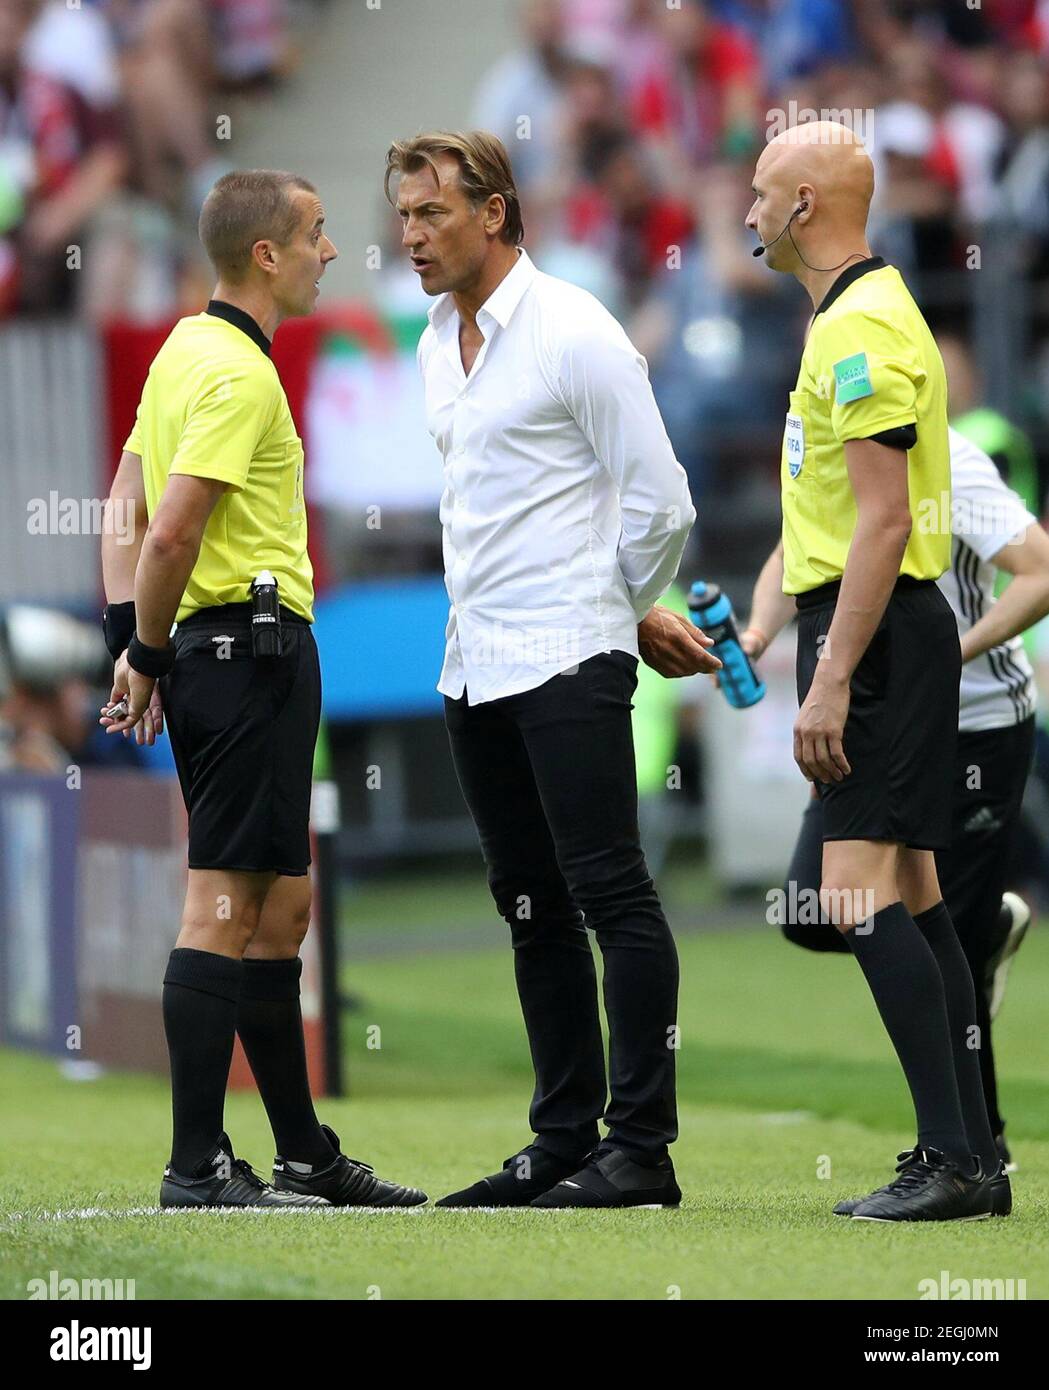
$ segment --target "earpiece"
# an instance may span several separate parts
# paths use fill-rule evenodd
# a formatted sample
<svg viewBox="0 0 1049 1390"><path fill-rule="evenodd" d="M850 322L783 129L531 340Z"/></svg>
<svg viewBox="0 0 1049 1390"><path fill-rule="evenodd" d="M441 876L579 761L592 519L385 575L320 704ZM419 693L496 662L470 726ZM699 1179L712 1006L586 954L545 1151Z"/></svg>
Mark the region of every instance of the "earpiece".
<svg viewBox="0 0 1049 1390"><path fill-rule="evenodd" d="M753 250L752 255L755 257L763 256L770 246L774 245L780 240L783 235L787 233L793 220L809 207L806 200L802 200L802 202L795 208L787 222L777 237L771 242L766 245L760 245Z"/></svg>

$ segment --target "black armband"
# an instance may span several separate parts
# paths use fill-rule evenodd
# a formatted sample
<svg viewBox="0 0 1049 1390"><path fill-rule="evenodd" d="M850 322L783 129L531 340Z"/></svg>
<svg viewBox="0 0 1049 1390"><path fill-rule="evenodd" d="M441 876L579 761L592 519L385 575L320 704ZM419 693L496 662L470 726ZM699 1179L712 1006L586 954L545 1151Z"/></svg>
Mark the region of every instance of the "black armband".
<svg viewBox="0 0 1049 1390"><path fill-rule="evenodd" d="M176 654L174 644L169 642L166 647L156 648L147 646L139 641L136 632L131 638L127 653L128 665L139 674L156 679L167 674L173 667Z"/></svg>
<svg viewBox="0 0 1049 1390"><path fill-rule="evenodd" d="M127 648L135 630L135 602L131 601L106 605L102 617L102 627L105 644L115 662Z"/></svg>
<svg viewBox="0 0 1049 1390"><path fill-rule="evenodd" d="M917 425L913 422L905 425L885 430L870 436L869 439L886 447L908 451L916 446L917 440Z"/></svg>

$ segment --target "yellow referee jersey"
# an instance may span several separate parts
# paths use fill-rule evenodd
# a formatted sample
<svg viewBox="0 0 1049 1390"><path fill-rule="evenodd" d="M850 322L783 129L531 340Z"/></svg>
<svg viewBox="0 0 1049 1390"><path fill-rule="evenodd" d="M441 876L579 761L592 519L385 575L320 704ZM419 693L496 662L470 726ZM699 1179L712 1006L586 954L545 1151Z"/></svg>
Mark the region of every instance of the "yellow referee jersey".
<svg viewBox="0 0 1049 1390"><path fill-rule="evenodd" d="M148 513L152 517L170 474L182 474L218 480L228 485L208 520L197 561L178 609L177 622L203 607L249 601L251 582L262 569L273 572L282 604L312 622L313 574L307 550L307 526L303 495L303 449L264 334L249 314L214 300L204 313L179 320L152 363L126 450L141 456Z"/></svg>
<svg viewBox="0 0 1049 1390"><path fill-rule="evenodd" d="M838 278L815 313L803 354L796 388L790 395L781 462L785 594L800 594L842 577L857 518L856 504L845 465L845 443L909 425L916 426L917 440L907 453L912 529L899 572L920 579L936 579L950 566L950 527L940 524L945 496L949 518L950 476L946 380L941 357L931 333L897 269L874 257L848 269Z"/></svg>

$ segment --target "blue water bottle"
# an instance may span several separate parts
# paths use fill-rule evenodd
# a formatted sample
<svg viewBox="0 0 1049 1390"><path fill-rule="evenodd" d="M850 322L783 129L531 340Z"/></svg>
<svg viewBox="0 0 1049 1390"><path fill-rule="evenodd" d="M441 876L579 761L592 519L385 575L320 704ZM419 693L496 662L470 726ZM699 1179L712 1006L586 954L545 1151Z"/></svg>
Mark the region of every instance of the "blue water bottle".
<svg viewBox="0 0 1049 1390"><path fill-rule="evenodd" d="M697 581L692 586L688 601L692 621L713 641L712 653L722 662L722 668L716 673L717 681L731 706L741 709L749 707L760 701L766 693L766 684L756 676L749 658L741 647L730 601L717 584Z"/></svg>

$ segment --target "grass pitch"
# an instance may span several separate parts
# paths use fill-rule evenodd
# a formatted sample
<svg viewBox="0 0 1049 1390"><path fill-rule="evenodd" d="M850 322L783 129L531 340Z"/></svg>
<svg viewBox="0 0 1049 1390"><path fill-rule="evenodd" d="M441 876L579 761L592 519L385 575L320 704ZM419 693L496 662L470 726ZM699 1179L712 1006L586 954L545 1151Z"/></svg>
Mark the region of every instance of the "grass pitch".
<svg viewBox="0 0 1049 1390"><path fill-rule="evenodd" d="M112 1074L92 1083L66 1080L52 1060L0 1053L0 1297L25 1299L28 1281L37 1277L134 1279L137 1298L555 1299L784 1298L915 1299L922 1279L1024 1279L1029 1300L1049 1296L1049 1045L1043 1005L1049 994L1049 934L1034 931L1015 967L997 1036L1005 1111L1020 1172L1013 1178L1017 1213L1008 1220L928 1228L853 1224L830 1214L833 1201L888 1180L893 1155L913 1138L910 1102L858 971L848 959L814 957L782 943L770 929L706 931L682 937L681 1138L673 1153L686 1201L678 1212L572 1213L518 1211L501 1214L424 1210L399 1213L152 1213L169 1138L169 1101L163 1081ZM351 1153L437 1197L495 1168L530 1137L525 1120L531 1075L514 993L510 955L495 923L490 947L433 951L407 931L404 954L351 959L343 983L359 1002L344 1026L352 1097L318 1106ZM227 1104L227 1125L238 1151L266 1175L273 1144L258 1098L238 1093Z"/></svg>

